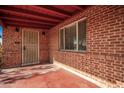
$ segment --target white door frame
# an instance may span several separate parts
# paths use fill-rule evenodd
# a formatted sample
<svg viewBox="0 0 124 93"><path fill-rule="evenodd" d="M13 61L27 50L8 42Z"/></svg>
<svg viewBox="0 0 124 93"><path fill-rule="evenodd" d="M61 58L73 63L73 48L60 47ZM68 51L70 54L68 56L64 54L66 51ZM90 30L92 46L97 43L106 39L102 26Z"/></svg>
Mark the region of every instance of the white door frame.
<svg viewBox="0 0 124 93"><path fill-rule="evenodd" d="M21 66L26 66L35 64L39 64L40 62L39 53L40 55L39 46L39 42L40 44L39 40L39 30L38 32L37 29L27 28L22 28L22 49L21 47L22 51L22 61ZM23 37L23 32L26 31L26 30L34 32L33 30L35 30L36 33L37 31L38 34L38 62L36 63L25 64L23 61L24 61L23 58L24 60L23 55L23 45L24 47L23 42L24 42Z"/></svg>

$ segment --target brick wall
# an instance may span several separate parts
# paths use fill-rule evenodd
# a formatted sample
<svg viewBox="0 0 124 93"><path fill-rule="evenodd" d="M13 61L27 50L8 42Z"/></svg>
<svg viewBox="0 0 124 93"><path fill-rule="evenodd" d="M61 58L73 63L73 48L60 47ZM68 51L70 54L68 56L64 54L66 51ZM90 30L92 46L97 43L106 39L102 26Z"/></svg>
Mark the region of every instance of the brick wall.
<svg viewBox="0 0 124 93"><path fill-rule="evenodd" d="M16 67L21 66L22 62L22 30L18 31L20 32L15 32L15 27L5 27L3 33L3 68L5 68ZM37 30L41 31L40 32L39 40L40 44L39 42L40 50L39 48L40 52L40 63L42 64L48 62L48 45L47 47L48 43L47 36L47 31L45 30L37 29L36 30ZM44 30L46 33L45 37L44 35L43 37L42 33ZM18 44L14 42L19 42ZM31 30L34 30L35 32L35 29L33 29ZM28 28L30 29L32 28Z"/></svg>
<svg viewBox="0 0 124 93"><path fill-rule="evenodd" d="M40 41L40 47L39 45L40 49L40 63L43 64L49 63L49 58L48 45L48 33L47 32L49 31L45 30L45 35L42 34L43 31L40 31L40 35L39 39L40 37L39 43Z"/></svg>
<svg viewBox="0 0 124 93"><path fill-rule="evenodd" d="M21 37L21 30L20 32L16 32L14 31L15 27L7 27L9 28L6 27L2 30L4 30L3 33L3 66L4 68L8 67L6 68L20 66L21 62L21 42L22 40L21 39L22 35ZM19 44L15 44L15 42L20 42Z"/></svg>
<svg viewBox="0 0 124 93"><path fill-rule="evenodd" d="M53 28L49 31L49 51L50 61L53 62L53 59L57 61L67 65L75 68L79 70L87 73L93 76L94 76L102 81L104 81L110 83L115 87L124 87L124 7L122 6L92 6L67 20ZM87 45L87 51L82 53L69 52L65 52L59 51L59 47L58 49L59 43L59 38L58 33L60 28L79 19L83 18L86 17L87 19L87 35L86 33L87 41L86 39Z"/></svg>

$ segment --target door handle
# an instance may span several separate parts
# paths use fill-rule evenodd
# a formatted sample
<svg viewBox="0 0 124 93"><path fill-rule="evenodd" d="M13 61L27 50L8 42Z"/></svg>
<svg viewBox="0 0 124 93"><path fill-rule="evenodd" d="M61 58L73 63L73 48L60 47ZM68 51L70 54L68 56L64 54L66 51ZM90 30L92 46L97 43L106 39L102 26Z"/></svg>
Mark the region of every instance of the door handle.
<svg viewBox="0 0 124 93"><path fill-rule="evenodd" d="M26 47L24 45L23 48L24 52L26 49Z"/></svg>

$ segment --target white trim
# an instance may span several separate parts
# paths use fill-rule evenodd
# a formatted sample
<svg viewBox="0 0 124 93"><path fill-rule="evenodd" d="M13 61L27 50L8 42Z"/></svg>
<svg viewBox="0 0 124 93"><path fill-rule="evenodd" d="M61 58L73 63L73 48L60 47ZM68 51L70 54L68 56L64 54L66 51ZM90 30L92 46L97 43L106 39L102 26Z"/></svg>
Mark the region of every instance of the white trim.
<svg viewBox="0 0 124 93"><path fill-rule="evenodd" d="M81 53L85 53L87 51L85 50L81 50L83 51L79 50L78 51L76 50L72 50L64 49L60 49L60 51L65 52L75 52L79 53L77 52Z"/></svg>
<svg viewBox="0 0 124 93"><path fill-rule="evenodd" d="M38 34L38 62L34 63L27 63L27 64L23 62L24 61L23 58L23 41L24 43L23 39L23 35L24 29L29 29L31 28L21 28L22 30L22 60L21 66L31 65L35 64L39 64L40 62L39 55L40 51L39 50L39 44L40 46L39 42L40 44L39 40L39 30L38 32L37 29L34 29L33 30L35 30L36 33L37 31ZM30 30L33 32L35 32L31 30L33 29ZM25 30L25 31L26 31L27 30Z"/></svg>
<svg viewBox="0 0 124 93"><path fill-rule="evenodd" d="M71 26L79 22L87 19L87 17L83 17L85 18L82 18L69 24L64 26L60 28L60 30L67 27Z"/></svg>
<svg viewBox="0 0 124 93"><path fill-rule="evenodd" d="M102 83L103 82L99 82L103 80L97 80L95 77L91 78L89 77L93 77L92 76L84 72L78 70L72 67L66 65L54 60L53 58L54 63L53 61L53 64L68 71L78 76L91 82L102 88L106 88L111 87L107 85Z"/></svg>

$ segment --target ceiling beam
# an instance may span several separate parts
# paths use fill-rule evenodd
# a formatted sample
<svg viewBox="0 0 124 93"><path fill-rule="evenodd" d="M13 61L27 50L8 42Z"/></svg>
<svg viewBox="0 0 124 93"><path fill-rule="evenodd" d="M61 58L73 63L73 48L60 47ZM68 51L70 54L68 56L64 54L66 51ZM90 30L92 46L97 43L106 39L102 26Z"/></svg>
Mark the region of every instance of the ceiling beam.
<svg viewBox="0 0 124 93"><path fill-rule="evenodd" d="M44 27L54 27L52 26L47 25L35 24L33 23L31 24L28 22L14 21L13 22L8 20L3 20L4 23L9 23L20 24L20 25L25 24L30 26L31 25L37 26L41 27L39 26Z"/></svg>
<svg viewBox="0 0 124 93"><path fill-rule="evenodd" d="M11 23L5 22L3 23L7 26L12 26L25 27L37 28L46 29L50 29L50 27L41 26L33 25L24 24L16 23Z"/></svg>
<svg viewBox="0 0 124 93"><path fill-rule="evenodd" d="M84 9L79 5L74 5L70 6L73 7L79 10L80 10Z"/></svg>
<svg viewBox="0 0 124 93"><path fill-rule="evenodd" d="M23 27L31 28L44 29L49 29L51 28L44 27L40 27L34 26L24 25L12 24L6 24L6 26L10 26Z"/></svg>
<svg viewBox="0 0 124 93"><path fill-rule="evenodd" d="M64 10L56 8L51 5L52 6L48 5L40 5L36 6L47 10L48 10L52 12L59 13L57 14L63 15L69 17L73 16L72 15L72 14Z"/></svg>
<svg viewBox="0 0 124 93"><path fill-rule="evenodd" d="M13 17L15 18L9 17L0 17L2 20L7 21L5 20L13 22L15 21L26 22L28 22L30 24L36 24L43 25L54 26L56 24L53 24L42 22L30 20L17 18Z"/></svg>
<svg viewBox="0 0 124 93"><path fill-rule="evenodd" d="M42 17L42 15L38 15L40 16L33 14L31 14L24 12L21 11L21 12L17 10L14 8L4 7L0 7L0 12L8 14L14 14L24 16L26 16L39 19L51 21L55 22L59 22L63 20L61 20L55 19Z"/></svg>
<svg viewBox="0 0 124 93"><path fill-rule="evenodd" d="M4 17L11 18L21 19L26 20L30 20L40 22L46 24L54 24L54 25L58 23L59 22L54 22L40 19L34 18L31 17L18 15L14 14L2 13L0 16L0 18Z"/></svg>
<svg viewBox="0 0 124 93"><path fill-rule="evenodd" d="M43 12L39 7L32 5L22 5L24 6L20 5L11 5L13 6L9 5L11 6L6 6L9 7L11 9L12 7L12 10L21 12L30 14L44 17L44 18L55 19L59 20L63 20L64 19L60 16L55 16L57 15L54 16L50 14L44 13Z"/></svg>

